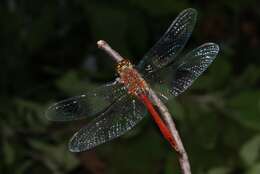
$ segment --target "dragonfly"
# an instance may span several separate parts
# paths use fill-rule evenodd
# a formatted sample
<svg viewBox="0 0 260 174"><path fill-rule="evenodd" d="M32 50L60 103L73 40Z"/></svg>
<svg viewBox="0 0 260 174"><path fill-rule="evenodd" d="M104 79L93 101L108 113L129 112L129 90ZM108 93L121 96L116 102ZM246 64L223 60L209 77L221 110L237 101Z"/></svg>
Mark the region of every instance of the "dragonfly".
<svg viewBox="0 0 260 174"><path fill-rule="evenodd" d="M190 37L194 28L196 22L197 10L190 8L184 10L180 13L160 39L155 44L143 57L137 66L134 66L129 60L124 58L117 62L116 69L119 76L115 81L105 84L92 90L88 91L81 95L69 98L56 103L50 106L46 111L46 116L49 120L56 121L71 121L86 118L91 118L93 119L73 135L69 142L69 150L73 152L82 152L114 139L126 133L139 123L146 115L150 114L158 126L165 139L176 149L176 144L167 126L160 116L152 101L149 96L149 89L153 89L157 96L165 103L173 97L177 96L186 90L207 68L214 60L219 52L219 47L216 43L209 42L202 45L185 54L181 54ZM99 41L98 46L104 46L105 41Z"/></svg>

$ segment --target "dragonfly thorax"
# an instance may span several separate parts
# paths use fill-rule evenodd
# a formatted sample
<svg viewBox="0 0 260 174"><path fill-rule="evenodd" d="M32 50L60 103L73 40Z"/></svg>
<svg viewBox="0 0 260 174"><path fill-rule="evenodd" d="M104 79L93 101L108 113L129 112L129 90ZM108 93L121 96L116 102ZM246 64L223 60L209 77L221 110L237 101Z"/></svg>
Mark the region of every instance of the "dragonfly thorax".
<svg viewBox="0 0 260 174"><path fill-rule="evenodd" d="M118 63L116 69L118 73L119 74L127 68L130 69L128 68L133 68L133 66L131 62L127 59L124 59Z"/></svg>
<svg viewBox="0 0 260 174"><path fill-rule="evenodd" d="M121 61L120 61L117 66L117 71L120 77L120 78L119 82L123 84L124 84L127 89L129 94L137 96L138 95L145 92L147 88L147 85L144 80L138 72L133 66L129 60L125 59Z"/></svg>

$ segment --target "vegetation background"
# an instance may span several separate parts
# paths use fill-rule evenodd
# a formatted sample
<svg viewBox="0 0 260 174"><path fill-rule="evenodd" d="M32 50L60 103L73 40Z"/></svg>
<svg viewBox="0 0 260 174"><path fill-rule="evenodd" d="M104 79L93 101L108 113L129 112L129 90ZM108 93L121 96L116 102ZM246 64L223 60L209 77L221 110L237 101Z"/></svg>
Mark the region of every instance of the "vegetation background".
<svg viewBox="0 0 260 174"><path fill-rule="evenodd" d="M180 173L176 155L162 138L156 126L148 117L132 131L123 137L84 153L69 153L67 143L71 135L89 120L72 123L53 123L46 120L44 113L47 106L56 101L81 93L115 78L114 63L108 56L96 48L96 41L100 39L106 40L123 55L130 58L136 64L154 43L161 36L178 13L184 9L190 7L197 9L199 13L197 24L187 48L187 50L208 41L213 41L219 44L221 48L220 54L207 72L202 75L186 93L167 103L173 115L190 158L193 174L260 174L260 78L259 57L260 39L260 21L259 0L220 0L216 1L198 0L126 0L122 1L110 0L75 0L71 1L59 0L0 0L0 7L0 174L52 173L59 174L63 173L68 174L104 174L130 173L141 174L175 174Z"/></svg>

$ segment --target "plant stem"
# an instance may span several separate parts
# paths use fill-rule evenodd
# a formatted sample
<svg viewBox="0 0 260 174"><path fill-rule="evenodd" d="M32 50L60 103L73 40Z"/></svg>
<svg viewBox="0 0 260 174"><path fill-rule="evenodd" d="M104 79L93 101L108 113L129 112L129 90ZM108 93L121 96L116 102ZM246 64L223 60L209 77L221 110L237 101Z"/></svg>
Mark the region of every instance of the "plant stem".
<svg viewBox="0 0 260 174"><path fill-rule="evenodd" d="M152 99L154 103L158 108L165 122L176 142L177 148L177 152L179 155L179 161L182 171L183 174L191 174L190 165L189 161L188 156L184 147L182 141L180 137L177 129L168 109L151 88L149 90L149 94Z"/></svg>
<svg viewBox="0 0 260 174"><path fill-rule="evenodd" d="M102 49L108 54L117 62L119 62L124 59L120 54L111 48L109 44L103 40L100 40L97 42L98 48Z"/></svg>
<svg viewBox="0 0 260 174"><path fill-rule="evenodd" d="M149 96L153 102L158 108L162 117L171 133L174 138L174 139L176 142L177 149L176 150L179 156L179 161L181 168L183 174L191 174L190 166L187 154L184 147L180 137L178 131L172 118L167 108L164 104L159 98L154 91L150 88L148 90ZM124 59L121 55L110 47L109 44L102 40L101 40L97 42L99 48L102 49L114 59L117 63Z"/></svg>

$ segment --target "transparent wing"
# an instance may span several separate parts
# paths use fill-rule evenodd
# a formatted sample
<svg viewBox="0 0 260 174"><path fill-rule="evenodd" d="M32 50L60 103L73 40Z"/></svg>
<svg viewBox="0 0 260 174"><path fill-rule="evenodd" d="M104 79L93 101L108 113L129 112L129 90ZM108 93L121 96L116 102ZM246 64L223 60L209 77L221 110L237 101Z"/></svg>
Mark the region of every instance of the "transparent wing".
<svg viewBox="0 0 260 174"><path fill-rule="evenodd" d="M93 116L101 113L105 110L114 102L119 98L122 96L127 94L126 89L123 87L124 86L116 81L115 82L107 84L86 93L82 95L73 97L59 102L52 105L48 108L45 114L47 118L53 121L67 121L81 119L81 118Z"/></svg>
<svg viewBox="0 0 260 174"><path fill-rule="evenodd" d="M202 74L213 61L217 55L219 51L219 45L212 43L206 43L188 53L183 57L182 57L174 64L162 69L161 70L146 77L145 78L150 84L153 88L162 98L167 99L172 96L176 96L185 91L193 82L195 80Z"/></svg>
<svg viewBox="0 0 260 174"><path fill-rule="evenodd" d="M100 115L91 122L85 127L81 129L72 137L70 141L69 146L70 151L75 152L79 152L87 150L92 148L100 144L104 143L122 135L123 134L134 127L146 114L146 110L142 103L131 96L129 94L128 96L124 96L118 100L105 112Z"/></svg>
<svg viewBox="0 0 260 174"><path fill-rule="evenodd" d="M189 8L181 12L178 16L172 23L166 32L160 39L149 51L140 62L138 66L139 71L146 75L147 73L151 73L156 71L162 67L174 61L174 60L177 56L182 50L186 44L192 32L196 22L196 18L197 14L196 10L194 9Z"/></svg>

